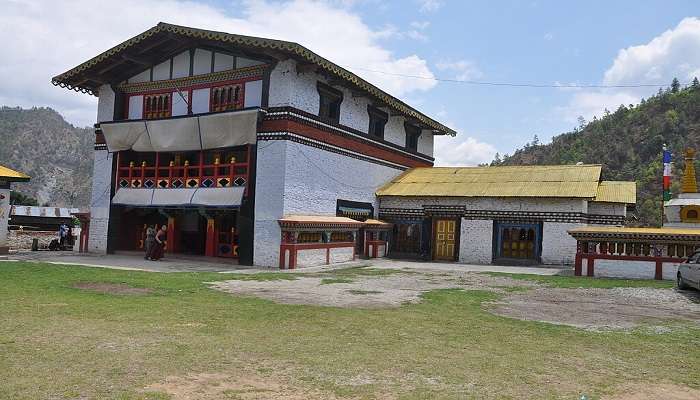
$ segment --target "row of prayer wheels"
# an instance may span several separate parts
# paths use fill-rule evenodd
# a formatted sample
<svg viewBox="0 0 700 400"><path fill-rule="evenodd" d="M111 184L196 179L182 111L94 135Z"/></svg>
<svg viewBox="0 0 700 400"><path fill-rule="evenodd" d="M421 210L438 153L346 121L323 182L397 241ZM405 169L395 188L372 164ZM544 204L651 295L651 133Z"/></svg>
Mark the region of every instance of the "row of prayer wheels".
<svg viewBox="0 0 700 400"><path fill-rule="evenodd" d="M231 165L236 163L236 159L235 157L231 157L229 161ZM218 156L214 161L214 165L219 165L220 163L220 159ZM129 167L134 167L136 166L134 161L129 162ZM141 165L142 167L146 167L147 166L147 162L146 161L142 161ZM188 166L190 165L189 160L185 160L184 162L184 166ZM175 166L175 161L171 161L170 160L169 165L171 167Z"/></svg>

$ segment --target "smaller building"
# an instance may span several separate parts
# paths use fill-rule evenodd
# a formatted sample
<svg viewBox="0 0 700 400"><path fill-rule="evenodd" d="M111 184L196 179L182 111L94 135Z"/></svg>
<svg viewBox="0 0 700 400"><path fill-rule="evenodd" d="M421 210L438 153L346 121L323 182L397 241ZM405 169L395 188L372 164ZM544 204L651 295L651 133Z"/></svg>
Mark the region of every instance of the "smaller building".
<svg viewBox="0 0 700 400"><path fill-rule="evenodd" d="M629 208L636 203L636 182L601 181L602 165L555 165L542 166L465 167L461 168L412 168L378 190L380 219L394 224L389 242L389 256L486 264L573 264L576 253L576 240L566 234L568 230L589 225L623 225Z"/></svg>
<svg viewBox="0 0 700 400"><path fill-rule="evenodd" d="M31 249L34 238L38 240L38 248L42 249L47 248L53 239L59 239L59 229L62 223L72 228L70 232L72 237L68 238L66 245L70 248L74 242L74 237L79 236L81 232L80 228L76 229L73 228L74 214L81 211L77 208L44 207L13 205L10 210L9 229L9 233L8 242L10 247L14 249Z"/></svg>
<svg viewBox="0 0 700 400"><path fill-rule="evenodd" d="M10 185L14 182L28 182L30 177L22 173L0 165L0 254L7 254L9 251L9 246L7 241L8 229L8 225L10 214Z"/></svg>
<svg viewBox="0 0 700 400"><path fill-rule="evenodd" d="M698 190L694 165L695 150L687 149L684 155L685 167L682 179L681 192L677 197L664 202L664 222L662 228L609 226L605 227L599 226L579 227L569 230L569 234L577 241L577 252L575 264L575 276L586 276L652 279L676 279L678 263L682 262L695 251L700 249L700 194Z"/></svg>

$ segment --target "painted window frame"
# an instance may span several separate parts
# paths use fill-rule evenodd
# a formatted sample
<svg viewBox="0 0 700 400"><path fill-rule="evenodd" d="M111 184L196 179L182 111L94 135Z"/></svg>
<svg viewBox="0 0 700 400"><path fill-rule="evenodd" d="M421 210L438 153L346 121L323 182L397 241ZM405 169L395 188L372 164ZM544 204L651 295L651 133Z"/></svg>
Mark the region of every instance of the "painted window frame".
<svg viewBox="0 0 700 400"><path fill-rule="evenodd" d="M207 114L210 113L230 111L231 110L212 111L212 94L214 88L241 84L240 98L239 102L244 105L245 103L245 83L252 82L265 79L263 75L259 76L249 77L231 80L202 83L179 88L182 93L187 93L188 103L188 110L186 116ZM172 118L172 102L174 97L179 95L177 88L173 87L172 88L160 89L124 94L124 111L122 116L124 120L129 120L129 101L130 97L160 95L165 94L170 94L170 100L169 111L171 115L168 117ZM207 112L194 114L192 111L192 104L193 90L210 89L209 100L209 108ZM145 100L142 106L142 120L145 115Z"/></svg>
<svg viewBox="0 0 700 400"><path fill-rule="evenodd" d="M343 92L321 82L317 82L317 90L319 94L319 110L318 115L323 120L334 123L339 124L340 120L341 107L343 100Z"/></svg>
<svg viewBox="0 0 700 400"><path fill-rule="evenodd" d="M405 136L405 148L411 151L418 152L418 147L419 139L422 133L422 128L415 124L408 122L404 123Z"/></svg>
<svg viewBox="0 0 700 400"><path fill-rule="evenodd" d="M386 126L389 120L389 115L385 112L374 106L368 105L367 108L369 119L368 135L373 138L384 139Z"/></svg>

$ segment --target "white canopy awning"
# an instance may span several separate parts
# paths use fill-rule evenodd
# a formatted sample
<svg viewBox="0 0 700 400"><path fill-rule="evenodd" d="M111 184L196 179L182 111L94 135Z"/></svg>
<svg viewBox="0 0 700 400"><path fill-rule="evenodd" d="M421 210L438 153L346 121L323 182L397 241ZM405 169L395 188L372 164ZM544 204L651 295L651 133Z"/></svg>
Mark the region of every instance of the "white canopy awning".
<svg viewBox="0 0 700 400"><path fill-rule="evenodd" d="M218 113L190 117L102 123L101 127L109 152L132 150L141 152L166 151L190 151L229 147L247 144L255 143L256 139L258 114L260 110L256 109Z"/></svg>
<svg viewBox="0 0 700 400"><path fill-rule="evenodd" d="M216 207L233 207L241 205L245 188L241 186L239 187L203 188L161 189L125 188L120 188L116 193L112 200L113 204L125 205L141 207L205 206Z"/></svg>

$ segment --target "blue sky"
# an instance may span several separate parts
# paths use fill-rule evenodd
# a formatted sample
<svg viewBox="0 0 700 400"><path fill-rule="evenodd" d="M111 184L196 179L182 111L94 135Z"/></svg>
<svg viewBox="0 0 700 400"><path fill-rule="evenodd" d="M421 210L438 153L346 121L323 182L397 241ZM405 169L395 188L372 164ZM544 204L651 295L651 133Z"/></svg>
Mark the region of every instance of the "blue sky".
<svg viewBox="0 0 700 400"><path fill-rule="evenodd" d="M685 82L700 72L700 22L698 1L479 1L419 0L388 1L370 0L258 0L228 1L131 0L95 2L84 0L65 2L26 2L22 0L0 0L4 11L0 19L0 32L6 39L2 46L9 62L0 67L0 104L14 106L51 105L76 125L90 125L95 118L95 98L51 87L49 78L142 31L160 21L296 41L355 72L459 131L458 138L440 138L436 144L436 157L441 165L466 165L489 161L495 152L511 153L537 134L542 142L573 128L579 115L589 119L606 107L614 109L621 103L635 102L657 89L576 89L479 86L396 76L392 74L497 82L549 84L669 84L674 75ZM369 72L366 68L390 74Z"/></svg>

